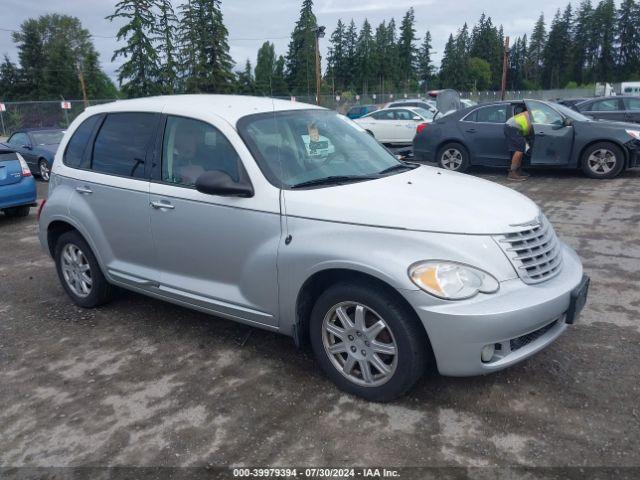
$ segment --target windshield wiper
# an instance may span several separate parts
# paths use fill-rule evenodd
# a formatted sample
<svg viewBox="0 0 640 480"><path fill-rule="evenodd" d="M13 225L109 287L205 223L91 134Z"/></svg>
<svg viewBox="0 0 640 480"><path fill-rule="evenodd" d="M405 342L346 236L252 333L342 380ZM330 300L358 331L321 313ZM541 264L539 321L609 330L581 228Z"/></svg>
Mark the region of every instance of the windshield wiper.
<svg viewBox="0 0 640 480"><path fill-rule="evenodd" d="M377 176L368 176L346 175L338 175L334 176L330 176L306 181L293 185L289 188L294 189L308 187L312 186L329 185L361 181L377 179Z"/></svg>
<svg viewBox="0 0 640 480"><path fill-rule="evenodd" d="M398 170L411 170L417 167L414 166L416 165L402 164L397 164L383 170L379 172L378 171L378 175L383 175Z"/></svg>

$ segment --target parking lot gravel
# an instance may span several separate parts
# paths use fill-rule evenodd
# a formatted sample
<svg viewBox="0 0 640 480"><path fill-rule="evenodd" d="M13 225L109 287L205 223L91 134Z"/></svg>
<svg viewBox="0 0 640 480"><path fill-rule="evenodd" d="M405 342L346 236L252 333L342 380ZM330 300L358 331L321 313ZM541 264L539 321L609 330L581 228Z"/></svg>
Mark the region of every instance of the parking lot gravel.
<svg viewBox="0 0 640 480"><path fill-rule="evenodd" d="M53 262L39 247L34 208L27 219L0 218L0 467L105 466L284 466L338 466L355 465L457 467L564 466L581 467L640 467L640 171L634 170L607 181L590 180L575 172L534 171L530 181L510 186L533 198L545 211L561 237L578 251L592 280L589 301L578 322L545 351L506 371L475 378L443 378L434 373L423 379L408 396L389 404L370 403L339 392L320 372L309 351L298 350L290 338L255 329L131 293L120 292L114 302L94 310L84 310L71 303L58 282ZM488 170L471 172L486 179L507 183L502 172ZM46 184L39 183L39 197L46 195Z"/></svg>

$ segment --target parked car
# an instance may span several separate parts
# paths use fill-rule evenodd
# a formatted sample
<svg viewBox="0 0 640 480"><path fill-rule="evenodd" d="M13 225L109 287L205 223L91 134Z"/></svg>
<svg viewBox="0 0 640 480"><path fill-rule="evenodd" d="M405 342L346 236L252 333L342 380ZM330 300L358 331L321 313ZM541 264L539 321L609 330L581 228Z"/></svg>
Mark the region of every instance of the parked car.
<svg viewBox="0 0 640 480"><path fill-rule="evenodd" d="M524 160L530 166L580 168L588 176L595 178L613 178L626 168L640 166L640 129L639 125L614 122L595 121L573 110L561 105L537 100L527 100L490 103L458 111L434 121L416 133L413 143L415 160L436 161L442 168L463 172L473 165L504 167L510 164L510 157L504 132L504 123L513 115L527 108L532 112L534 133L530 150Z"/></svg>
<svg viewBox="0 0 640 480"><path fill-rule="evenodd" d="M436 102L432 100L414 99L404 99L396 101L387 103L384 107L385 109L390 108L397 108L414 107L421 108L425 110L429 111L435 114L437 113Z"/></svg>
<svg viewBox="0 0 640 480"><path fill-rule="evenodd" d="M573 98L569 99L559 99L554 102L567 107L575 109L574 107L579 103L586 101L589 98Z"/></svg>
<svg viewBox="0 0 640 480"><path fill-rule="evenodd" d="M55 153L63 136L64 130L57 128L29 128L16 131L9 138L7 144L13 149L20 153L27 163L32 173L39 176L44 181L49 181L51 165L52 165Z"/></svg>
<svg viewBox="0 0 640 480"><path fill-rule="evenodd" d="M37 196L36 187L33 177L24 159L21 155L14 150L4 146L0 145L0 208L8 217L24 217L28 215L31 207L37 205L36 200Z"/></svg>
<svg viewBox="0 0 640 480"><path fill-rule="evenodd" d="M573 107L581 113L595 119L615 121L640 123L640 97L634 96L614 96L612 97L599 98L588 100L577 104Z"/></svg>
<svg viewBox="0 0 640 480"><path fill-rule="evenodd" d="M370 105L356 105L350 108L346 114L348 118L353 119L359 118L363 116L373 112L380 108L376 105L372 104Z"/></svg>
<svg viewBox="0 0 640 480"><path fill-rule="evenodd" d="M577 254L560 240L537 205L516 191L473 177L399 161L354 122L335 112L303 103L242 96L196 95L157 97L123 101L87 108L70 126L55 157L48 197L39 219L39 237L43 247L54 257L60 281L73 302L85 308L107 303L115 285L187 307L291 336L299 346L309 341L321 367L340 388L371 400L389 400L409 390L430 364L446 375L464 376L493 372L517 363L549 345L574 322L586 299L588 284Z"/></svg>
<svg viewBox="0 0 640 480"><path fill-rule="evenodd" d="M461 105L465 108L474 106L478 104L478 103L472 100L468 99L460 99L460 101Z"/></svg>
<svg viewBox="0 0 640 480"><path fill-rule="evenodd" d="M412 141L416 128L418 124L432 122L435 113L418 107L405 107L403 108L385 108L355 120L355 122L376 138L380 142L385 144L400 145L410 145Z"/></svg>

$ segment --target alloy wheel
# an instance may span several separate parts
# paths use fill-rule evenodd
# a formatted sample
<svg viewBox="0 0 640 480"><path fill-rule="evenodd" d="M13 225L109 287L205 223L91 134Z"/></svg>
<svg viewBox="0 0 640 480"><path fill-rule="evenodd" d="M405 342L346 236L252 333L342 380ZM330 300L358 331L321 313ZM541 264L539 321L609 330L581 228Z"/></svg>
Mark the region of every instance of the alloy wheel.
<svg viewBox="0 0 640 480"><path fill-rule="evenodd" d="M44 181L49 181L50 177L50 170L46 161L41 161L39 164L39 170L41 178Z"/></svg>
<svg viewBox="0 0 640 480"><path fill-rule="evenodd" d="M391 379L396 371L398 359L398 347L390 327L384 319L372 309L360 303L354 302L341 302L330 309L324 318L322 328L322 339L325 351L333 365L340 373L353 383L368 387L374 387L382 385Z"/></svg>
<svg viewBox="0 0 640 480"><path fill-rule="evenodd" d="M587 159L587 165L591 171L598 175L604 175L610 172L615 168L617 161L616 154L612 151L604 148L600 148L592 152Z"/></svg>
<svg viewBox="0 0 640 480"><path fill-rule="evenodd" d="M441 164L443 168L455 171L459 169L463 162L462 152L457 149L453 148L448 148L442 153L441 160Z"/></svg>
<svg viewBox="0 0 640 480"><path fill-rule="evenodd" d="M91 292L93 282L92 278L90 265L85 255L80 248L76 245L69 243L62 249L61 262L61 269L66 283L72 292L79 297L87 297Z"/></svg>

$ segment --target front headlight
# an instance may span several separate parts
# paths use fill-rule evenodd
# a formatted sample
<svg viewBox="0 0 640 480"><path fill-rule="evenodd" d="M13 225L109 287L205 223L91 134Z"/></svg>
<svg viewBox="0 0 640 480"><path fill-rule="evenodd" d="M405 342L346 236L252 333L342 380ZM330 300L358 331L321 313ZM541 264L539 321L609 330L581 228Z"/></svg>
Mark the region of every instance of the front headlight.
<svg viewBox="0 0 640 480"><path fill-rule="evenodd" d="M640 140L640 130L631 130L627 129L626 132L626 133L632 137L637 140Z"/></svg>
<svg viewBox="0 0 640 480"><path fill-rule="evenodd" d="M460 300L472 297L479 293L493 293L499 290L499 283L493 276L479 269L463 264L454 262L433 260L415 263L409 269L409 275L412 281L422 290L439 298L451 300Z"/></svg>

